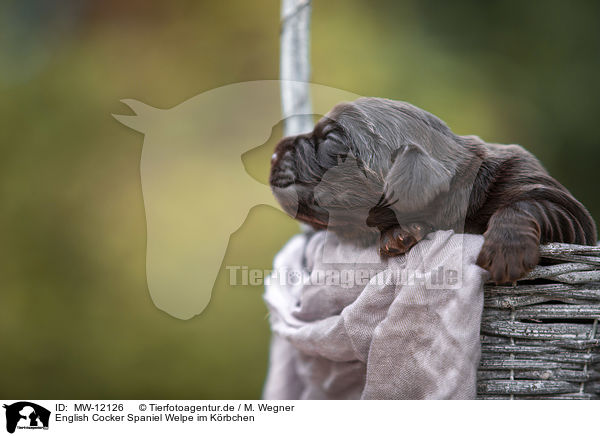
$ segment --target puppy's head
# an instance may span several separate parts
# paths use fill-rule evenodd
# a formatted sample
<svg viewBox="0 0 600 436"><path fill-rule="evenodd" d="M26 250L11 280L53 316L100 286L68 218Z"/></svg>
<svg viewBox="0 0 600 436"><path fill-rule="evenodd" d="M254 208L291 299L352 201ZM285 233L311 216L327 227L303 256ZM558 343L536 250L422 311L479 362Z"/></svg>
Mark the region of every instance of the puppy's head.
<svg viewBox="0 0 600 436"><path fill-rule="evenodd" d="M336 232L345 234L374 233L401 223L415 221L427 222L433 220L433 205L450 192L460 167L473 155L462 138L454 135L444 123L433 115L407 103L377 98L361 98L354 102L338 104L319 121L312 132L282 139L276 147L272 160L270 183L276 197L286 212L298 219L319 229L328 228Z"/></svg>

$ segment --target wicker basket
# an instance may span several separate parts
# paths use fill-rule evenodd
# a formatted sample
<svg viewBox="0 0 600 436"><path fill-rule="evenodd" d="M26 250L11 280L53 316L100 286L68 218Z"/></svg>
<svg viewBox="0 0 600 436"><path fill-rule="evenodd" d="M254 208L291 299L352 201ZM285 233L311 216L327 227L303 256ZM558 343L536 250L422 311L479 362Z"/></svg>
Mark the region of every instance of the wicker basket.
<svg viewBox="0 0 600 436"><path fill-rule="evenodd" d="M478 399L600 399L600 247L591 247L563 244L550 244L541 247L542 263L515 286L486 286L484 309L481 327L482 355L478 376Z"/></svg>

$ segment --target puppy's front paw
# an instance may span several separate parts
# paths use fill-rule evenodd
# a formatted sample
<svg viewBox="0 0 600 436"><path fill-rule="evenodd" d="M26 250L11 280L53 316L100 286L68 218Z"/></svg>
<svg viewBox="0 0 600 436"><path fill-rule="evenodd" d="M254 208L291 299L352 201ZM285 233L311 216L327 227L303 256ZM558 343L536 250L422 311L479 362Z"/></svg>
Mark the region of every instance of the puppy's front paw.
<svg viewBox="0 0 600 436"><path fill-rule="evenodd" d="M412 224L404 225L400 227L396 227L386 230L381 233L380 241L379 254L383 257L392 257L401 255L407 252L430 232L431 228L426 225L418 223L414 223Z"/></svg>
<svg viewBox="0 0 600 436"><path fill-rule="evenodd" d="M490 273L490 280L497 284L506 283L513 283L524 276L536 266L539 260L539 244L537 240L529 234L521 234L510 231L490 231L485 234L485 240L477 260L477 265L489 271Z"/></svg>

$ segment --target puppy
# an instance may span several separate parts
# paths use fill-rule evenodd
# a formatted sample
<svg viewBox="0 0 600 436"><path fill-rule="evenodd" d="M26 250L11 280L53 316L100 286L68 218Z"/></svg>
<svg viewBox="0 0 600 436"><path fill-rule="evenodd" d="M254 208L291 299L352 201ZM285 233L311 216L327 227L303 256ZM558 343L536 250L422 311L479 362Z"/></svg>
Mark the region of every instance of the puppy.
<svg viewBox="0 0 600 436"><path fill-rule="evenodd" d="M352 102L339 104L317 123L312 132L282 139L276 147L271 163L270 184L277 199L287 213L316 229L329 229L340 237L361 245L378 244L381 257L402 255L430 231L449 229L466 233L484 234L485 240L476 263L490 272L491 280L497 283L513 282L522 277L539 262L539 243L560 242L589 245L596 245L596 228L593 220L583 205L572 196L568 190L550 176L535 157L518 145L487 144L475 136L457 136L436 116L407 103L377 98L362 98Z"/></svg>

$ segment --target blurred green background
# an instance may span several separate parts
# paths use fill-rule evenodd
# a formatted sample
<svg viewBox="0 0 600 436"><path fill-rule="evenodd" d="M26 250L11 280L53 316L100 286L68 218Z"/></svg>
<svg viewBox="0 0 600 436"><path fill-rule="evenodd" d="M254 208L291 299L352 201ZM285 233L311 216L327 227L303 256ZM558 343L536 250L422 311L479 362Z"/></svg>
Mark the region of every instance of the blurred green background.
<svg viewBox="0 0 600 436"><path fill-rule="evenodd" d="M246 399L259 397L266 369L269 332L261 287L228 286L228 271L220 271L210 306L199 316L188 321L177 320L157 309L149 298L145 275L145 220L139 170L143 136L119 124L109 114L127 112L118 100L133 97L158 108L169 108L207 90L234 82L278 78L279 1L77 1L9 0L0 5L0 145L1 254L0 265L0 398L163 398ZM457 134L476 134L491 142L519 143L525 146L598 217L600 213L598 192L600 69L599 1L368 1L313 0L312 55L313 82L367 95L407 100L443 118ZM275 253L299 227L280 212L266 206L254 207L243 227L230 238L227 263L269 269ZM215 197L226 195L226 188L215 184Z"/></svg>

